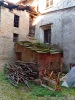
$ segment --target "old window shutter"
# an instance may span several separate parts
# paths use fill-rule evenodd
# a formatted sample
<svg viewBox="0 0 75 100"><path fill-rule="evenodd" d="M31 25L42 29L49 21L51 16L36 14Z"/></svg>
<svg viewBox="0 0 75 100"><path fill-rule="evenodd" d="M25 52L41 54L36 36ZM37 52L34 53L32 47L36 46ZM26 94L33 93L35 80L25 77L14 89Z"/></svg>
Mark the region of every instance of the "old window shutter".
<svg viewBox="0 0 75 100"><path fill-rule="evenodd" d="M54 5L53 4L53 0L50 0L50 6Z"/></svg>
<svg viewBox="0 0 75 100"><path fill-rule="evenodd" d="M49 7L49 0L46 0L46 7Z"/></svg>

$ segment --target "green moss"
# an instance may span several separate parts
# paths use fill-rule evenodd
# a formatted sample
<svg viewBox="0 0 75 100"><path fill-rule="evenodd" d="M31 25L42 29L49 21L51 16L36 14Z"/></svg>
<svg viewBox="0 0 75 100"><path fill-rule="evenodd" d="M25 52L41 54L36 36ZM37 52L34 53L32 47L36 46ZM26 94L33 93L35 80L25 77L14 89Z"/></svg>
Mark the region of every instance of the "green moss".
<svg viewBox="0 0 75 100"><path fill-rule="evenodd" d="M34 43L27 41L22 41L18 42L19 44L25 46L25 47L35 51L39 53L49 53L49 52L53 54L56 53L62 53L62 50L59 50L53 47L52 45L50 46L43 43Z"/></svg>

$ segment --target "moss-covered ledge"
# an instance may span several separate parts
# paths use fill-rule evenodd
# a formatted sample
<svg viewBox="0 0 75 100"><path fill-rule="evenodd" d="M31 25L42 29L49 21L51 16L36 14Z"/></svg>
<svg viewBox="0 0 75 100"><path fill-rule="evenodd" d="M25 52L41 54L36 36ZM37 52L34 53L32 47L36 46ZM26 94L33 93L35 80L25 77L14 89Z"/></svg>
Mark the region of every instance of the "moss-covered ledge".
<svg viewBox="0 0 75 100"><path fill-rule="evenodd" d="M63 50L62 49L58 49L56 48L52 45L50 45L50 46L43 43L38 43L40 42L35 43L27 41L20 41L15 44L18 44L24 46L26 48L28 48L35 51L39 53L48 53L52 54L59 53L63 53Z"/></svg>

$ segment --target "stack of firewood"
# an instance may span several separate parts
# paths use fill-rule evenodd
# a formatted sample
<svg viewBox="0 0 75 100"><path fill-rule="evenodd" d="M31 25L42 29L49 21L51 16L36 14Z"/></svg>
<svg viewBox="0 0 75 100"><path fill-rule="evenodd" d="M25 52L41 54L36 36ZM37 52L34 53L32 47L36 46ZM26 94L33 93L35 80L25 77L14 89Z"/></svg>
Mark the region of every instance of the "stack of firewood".
<svg viewBox="0 0 75 100"><path fill-rule="evenodd" d="M31 62L27 63L19 61L15 61L17 62L13 65L10 65L7 67L8 71L7 70L7 75L10 80L11 83L15 86L19 85L17 84L21 82L21 83L25 83L28 87L28 81L32 80L36 80L34 79L38 78L38 67L37 63Z"/></svg>

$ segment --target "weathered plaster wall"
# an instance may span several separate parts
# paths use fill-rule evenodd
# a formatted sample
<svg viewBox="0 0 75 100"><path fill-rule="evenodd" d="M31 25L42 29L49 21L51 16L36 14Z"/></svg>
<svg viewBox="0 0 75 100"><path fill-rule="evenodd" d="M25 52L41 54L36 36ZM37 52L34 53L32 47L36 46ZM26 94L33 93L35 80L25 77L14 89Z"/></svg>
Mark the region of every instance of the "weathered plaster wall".
<svg viewBox="0 0 75 100"><path fill-rule="evenodd" d="M75 6L75 0L53 0L53 6L52 6L47 9L46 6L46 0L43 0L43 3L42 0L39 0L39 10L42 14L43 13L50 11L53 11L61 9L70 7Z"/></svg>
<svg viewBox="0 0 75 100"><path fill-rule="evenodd" d="M39 40L37 41L44 42L44 32L42 28L40 26L48 24L51 24L51 43L54 44L58 44L61 48L62 46L62 48L64 52L64 53L63 61L68 67L70 63L75 63L75 52L74 54L75 50L75 33L74 35L75 31L75 0L53 0L53 6L52 6L48 8L46 8L46 0L33 0L34 2L38 1L39 8L39 12L43 15L38 16L35 20L33 24L34 25L36 25L35 32L35 38L36 38ZM31 1L29 4L33 5L34 3Z"/></svg>
<svg viewBox="0 0 75 100"><path fill-rule="evenodd" d="M64 12L63 13L61 23L62 21L62 39L64 54L64 59L63 59L65 63L69 64L70 63L75 63L75 9L74 7L71 11L71 9Z"/></svg>
<svg viewBox="0 0 75 100"><path fill-rule="evenodd" d="M0 32L1 30L1 6L0 8Z"/></svg>
<svg viewBox="0 0 75 100"><path fill-rule="evenodd" d="M68 66L69 66L69 63L75 63L75 7L72 8L63 10L61 10L57 11L48 13L49 14L45 14L40 16L35 20L34 24L36 24L35 36L40 42L44 42L44 32L42 28L40 26L42 25L51 24L52 31L51 32L51 43L54 44L58 44L61 48L62 46L62 48L64 52L63 62Z"/></svg>
<svg viewBox="0 0 75 100"><path fill-rule="evenodd" d="M28 13L24 11L25 12L21 11L17 11L17 10L10 11L6 8L2 7L1 12L1 23L0 38L0 48L1 46L0 51L0 65L2 65L7 62L12 63L15 61L15 53L14 46L13 37L13 33L19 34L19 41L24 41L26 38L29 32L29 17ZM20 16L19 27L19 28L14 27L14 14L19 15Z"/></svg>

